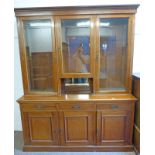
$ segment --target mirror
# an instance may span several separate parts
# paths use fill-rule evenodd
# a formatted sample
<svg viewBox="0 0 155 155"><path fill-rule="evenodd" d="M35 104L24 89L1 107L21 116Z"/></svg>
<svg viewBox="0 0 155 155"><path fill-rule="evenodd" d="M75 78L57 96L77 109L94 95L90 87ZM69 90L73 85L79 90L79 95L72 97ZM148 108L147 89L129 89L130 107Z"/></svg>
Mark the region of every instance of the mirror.
<svg viewBox="0 0 155 155"><path fill-rule="evenodd" d="M88 94L92 93L93 79L91 78L67 78L65 79L61 79L62 91L62 93L67 94Z"/></svg>

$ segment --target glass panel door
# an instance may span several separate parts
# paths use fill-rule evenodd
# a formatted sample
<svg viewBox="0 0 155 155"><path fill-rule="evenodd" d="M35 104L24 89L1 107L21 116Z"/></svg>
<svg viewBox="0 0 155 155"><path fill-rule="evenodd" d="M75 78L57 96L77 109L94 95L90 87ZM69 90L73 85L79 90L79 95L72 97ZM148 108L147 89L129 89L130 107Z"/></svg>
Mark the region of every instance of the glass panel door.
<svg viewBox="0 0 155 155"><path fill-rule="evenodd" d="M90 39L91 29L91 21L89 18L81 19L76 19L73 18L69 19L62 19L61 22L61 40L62 48L61 53L62 59L62 70L63 74L68 73L77 73L75 74L81 73L79 74L86 73L90 73L91 71L90 63L91 51L91 47L90 43L91 37Z"/></svg>
<svg viewBox="0 0 155 155"><path fill-rule="evenodd" d="M127 67L127 47L128 27L128 19L126 18L110 18L112 19L104 18L100 18L99 23L99 48L100 48L99 52L100 58L100 62L99 67L100 65L99 78L99 90L102 91L112 91L125 90L126 75Z"/></svg>
<svg viewBox="0 0 155 155"><path fill-rule="evenodd" d="M53 44L52 45L54 38L51 36L53 36L52 25L51 19L37 19L33 20L25 20L23 23L25 35L24 33L25 39L25 40L27 63L28 72L30 89L33 91L55 91L56 87L55 83L55 79L54 60L55 54Z"/></svg>

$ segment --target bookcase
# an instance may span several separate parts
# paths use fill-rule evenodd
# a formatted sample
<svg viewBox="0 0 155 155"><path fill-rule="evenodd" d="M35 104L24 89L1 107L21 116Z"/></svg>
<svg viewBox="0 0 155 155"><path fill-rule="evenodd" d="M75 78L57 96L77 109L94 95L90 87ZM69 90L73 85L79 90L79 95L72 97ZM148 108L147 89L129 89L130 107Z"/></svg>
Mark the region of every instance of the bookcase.
<svg viewBox="0 0 155 155"><path fill-rule="evenodd" d="M22 71L24 94L18 101L20 106L24 139L23 151L27 151L117 151L129 151L133 150L132 140L134 117L134 106L136 99L132 94L132 69L134 38L134 34L135 14L139 5L108 5L106 6L91 6L57 7L27 8L19 8L15 9L18 25L18 30L20 50L20 55Z"/></svg>

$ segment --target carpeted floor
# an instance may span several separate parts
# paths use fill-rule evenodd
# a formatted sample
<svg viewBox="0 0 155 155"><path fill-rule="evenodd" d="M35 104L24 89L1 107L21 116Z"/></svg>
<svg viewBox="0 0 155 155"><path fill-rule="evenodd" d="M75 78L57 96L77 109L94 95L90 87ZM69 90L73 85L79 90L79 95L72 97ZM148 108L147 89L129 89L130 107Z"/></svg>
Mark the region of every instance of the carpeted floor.
<svg viewBox="0 0 155 155"><path fill-rule="evenodd" d="M23 152L22 149L23 143L22 132L15 132L15 139L14 137L15 143L14 141L15 146L14 155L135 155L135 153L133 152Z"/></svg>

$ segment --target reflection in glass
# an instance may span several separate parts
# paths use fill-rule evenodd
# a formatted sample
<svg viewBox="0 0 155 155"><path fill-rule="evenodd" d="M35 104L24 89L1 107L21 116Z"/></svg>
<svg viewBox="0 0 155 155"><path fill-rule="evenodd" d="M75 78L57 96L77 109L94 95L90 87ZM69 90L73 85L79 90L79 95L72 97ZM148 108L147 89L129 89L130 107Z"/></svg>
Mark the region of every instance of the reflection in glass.
<svg viewBox="0 0 155 155"><path fill-rule="evenodd" d="M29 75L29 82L31 90L40 91L54 91L54 87L55 87L53 82L54 80L53 70L53 65L52 61L53 59L54 53L52 50L52 46L51 29L52 25L51 24L51 20L47 20L43 19L44 20L34 20L24 21L25 37L26 50L28 67Z"/></svg>
<svg viewBox="0 0 155 155"><path fill-rule="evenodd" d="M127 66L127 41L128 23L128 19L124 18L114 18L112 19L100 19L100 82L99 84L100 90L109 90L107 91L124 90L125 88L125 78Z"/></svg>
<svg viewBox="0 0 155 155"><path fill-rule="evenodd" d="M62 44L62 53L63 67L63 71L67 73L86 73L90 71L89 60L90 62L90 21L87 19L75 19L71 20L62 20L61 24Z"/></svg>
<svg viewBox="0 0 155 155"><path fill-rule="evenodd" d="M89 84L88 79L89 78L69 78L65 79L65 84L70 85L88 85Z"/></svg>

